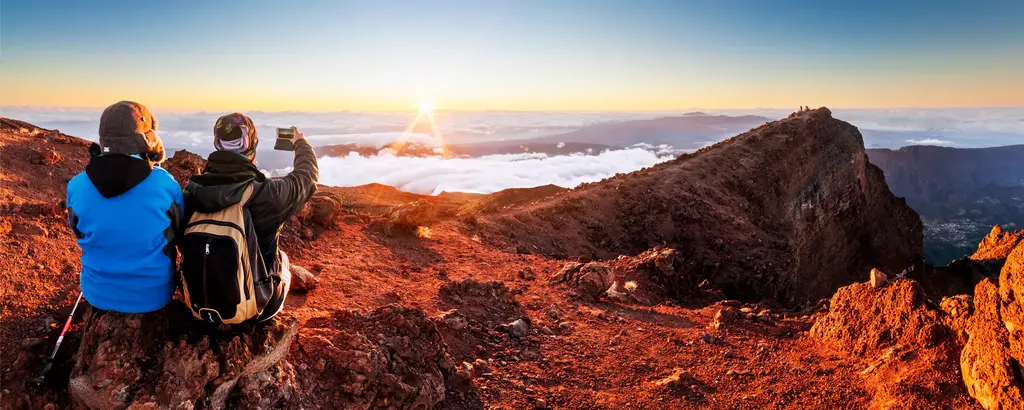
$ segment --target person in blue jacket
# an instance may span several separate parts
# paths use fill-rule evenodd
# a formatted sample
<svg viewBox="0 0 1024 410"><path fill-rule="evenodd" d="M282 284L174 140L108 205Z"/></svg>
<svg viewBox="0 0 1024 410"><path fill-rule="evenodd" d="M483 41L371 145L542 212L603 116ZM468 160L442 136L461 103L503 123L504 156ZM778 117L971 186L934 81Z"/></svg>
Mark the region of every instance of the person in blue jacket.
<svg viewBox="0 0 1024 410"><path fill-rule="evenodd" d="M134 102L121 101L103 110L99 125L99 143L90 147L91 159L85 170L68 183L66 204L68 221L82 251L80 282L85 299L95 308L125 313L143 313L157 311L169 303L174 293L177 252L173 244L181 222L183 199L180 187L171 175L157 165L165 158L164 146L156 134L157 122L146 107Z"/></svg>

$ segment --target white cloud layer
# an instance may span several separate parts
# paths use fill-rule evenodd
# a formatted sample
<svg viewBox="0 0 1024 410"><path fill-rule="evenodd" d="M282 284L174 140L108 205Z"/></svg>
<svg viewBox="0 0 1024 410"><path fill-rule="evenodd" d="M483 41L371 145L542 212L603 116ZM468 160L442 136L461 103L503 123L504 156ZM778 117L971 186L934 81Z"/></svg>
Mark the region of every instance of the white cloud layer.
<svg viewBox="0 0 1024 410"><path fill-rule="evenodd" d="M950 141L935 139L925 139L917 140L911 139L906 142L916 145L953 145L954 143Z"/></svg>
<svg viewBox="0 0 1024 410"><path fill-rule="evenodd" d="M957 147L981 147L1017 144L1024 139L1024 107L1000 108L906 109L834 109L832 115L860 127L867 147L897 148L913 141L931 140L946 141ZM436 113L437 124L446 143L478 142L560 134L593 124L679 115L688 110L670 112L530 112L508 111L440 111ZM274 128L295 125L317 144L356 143L379 147L395 139L414 118L414 113L371 113L347 111L331 112L270 112L252 111L245 113L252 117L262 138L266 141L273 136ZM227 112L164 112L157 110L155 114L159 123L159 133L169 149L185 148L204 155L212 148L212 126L218 116ZM95 140L101 108L15 107L0 107L0 116L22 120L47 128L56 128L69 134ZM783 118L793 110L783 109L731 110L708 110L694 109L714 115L761 115L770 118ZM421 134L412 136L414 142L430 145L433 141ZM260 144L260 150L269 150L273 143Z"/></svg>
<svg viewBox="0 0 1024 410"><path fill-rule="evenodd" d="M326 185L341 186L357 186L372 183L379 183L392 186L407 192L436 195L442 192L492 193L507 188L521 188L552 184L565 187L574 187L586 182L595 182L619 173L627 173L674 158L638 148L627 149L606 151L596 155L573 155L551 156L530 153L447 159L436 157L398 157L386 149L376 156L364 157L354 154L344 157L324 157L320 159L320 182Z"/></svg>
<svg viewBox="0 0 1024 410"><path fill-rule="evenodd" d="M382 132L380 133L331 134L325 134L308 136L307 138L313 146L318 146L340 144L355 144L361 146L378 148L402 139L407 143L412 143L431 147L435 147L441 145L439 141L431 135L416 133L411 133L404 135L400 132Z"/></svg>

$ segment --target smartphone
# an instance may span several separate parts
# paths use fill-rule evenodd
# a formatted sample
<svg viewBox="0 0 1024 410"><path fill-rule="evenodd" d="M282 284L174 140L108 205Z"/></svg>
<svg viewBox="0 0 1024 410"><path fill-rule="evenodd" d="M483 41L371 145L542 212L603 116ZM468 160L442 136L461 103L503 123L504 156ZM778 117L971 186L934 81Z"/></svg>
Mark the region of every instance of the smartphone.
<svg viewBox="0 0 1024 410"><path fill-rule="evenodd" d="M291 140L294 136L294 131L290 128L277 128L277 137L276 142L274 148L275 150L290 151L294 151L294 146Z"/></svg>

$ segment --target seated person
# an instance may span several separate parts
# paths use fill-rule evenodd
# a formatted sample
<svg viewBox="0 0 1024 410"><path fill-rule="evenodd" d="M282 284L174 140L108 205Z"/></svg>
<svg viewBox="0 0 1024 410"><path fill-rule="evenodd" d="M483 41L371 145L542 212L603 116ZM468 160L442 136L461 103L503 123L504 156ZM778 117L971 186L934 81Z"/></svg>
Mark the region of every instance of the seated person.
<svg viewBox="0 0 1024 410"><path fill-rule="evenodd" d="M189 228L184 231L181 247L183 256L182 266L183 292L195 317L207 321L233 324L251 320L262 321L272 318L283 308L291 278L287 256L278 247L280 232L286 220L300 211L317 189L318 167L314 151L302 134L293 127L294 169L284 178L268 179L254 164L259 139L253 121L243 114L234 113L220 117L214 127L214 152L210 154L202 174L192 176L184 191L186 218ZM240 264L234 252L242 248L250 252L258 248L252 255L241 255L247 262ZM240 232L236 233L222 226L236 226ZM255 296L244 290L251 285ZM240 283L246 279L253 283Z"/></svg>
<svg viewBox="0 0 1024 410"><path fill-rule="evenodd" d="M125 313L143 313L156 311L167 305L173 296L176 254L173 242L182 217L183 198L180 187L169 173L156 165L165 159L164 146L156 134L157 122L146 107L134 102L122 101L104 109L99 124L99 143L90 147L91 159L85 170L68 182L66 203L68 221L82 251L80 281L84 297L94 308Z"/></svg>

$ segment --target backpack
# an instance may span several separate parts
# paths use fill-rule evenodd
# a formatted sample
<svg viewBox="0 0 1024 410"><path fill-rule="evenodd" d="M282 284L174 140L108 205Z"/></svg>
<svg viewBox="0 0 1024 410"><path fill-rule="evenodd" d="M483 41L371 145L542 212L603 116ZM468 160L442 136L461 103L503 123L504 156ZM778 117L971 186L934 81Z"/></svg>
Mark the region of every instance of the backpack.
<svg viewBox="0 0 1024 410"><path fill-rule="evenodd" d="M212 323L237 324L261 316L275 292L276 282L267 271L257 240L253 223L247 204L253 195L254 186L250 184L245 189L239 202L214 213L195 212L189 220L182 238L180 247L182 255L181 278L185 302L195 318Z"/></svg>

